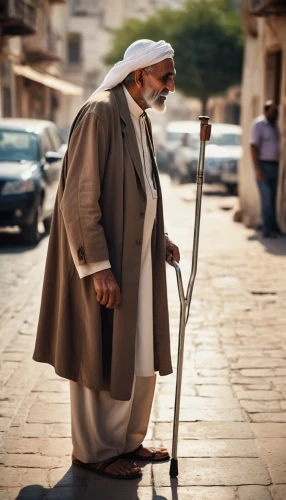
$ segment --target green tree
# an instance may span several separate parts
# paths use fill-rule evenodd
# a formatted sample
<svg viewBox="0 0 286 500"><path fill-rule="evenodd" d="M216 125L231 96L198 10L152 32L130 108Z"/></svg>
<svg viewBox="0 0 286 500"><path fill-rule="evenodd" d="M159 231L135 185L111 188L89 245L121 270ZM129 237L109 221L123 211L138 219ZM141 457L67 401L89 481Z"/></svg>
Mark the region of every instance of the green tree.
<svg viewBox="0 0 286 500"><path fill-rule="evenodd" d="M202 103L202 111L205 115L208 100L210 96L223 92L230 86L240 82L242 68L243 46L243 40L239 16L233 11L229 0L190 0L186 5L184 9L176 11L170 10L163 10L144 21L133 19L126 20L123 26L113 32L113 45L111 50L104 60L109 64L113 64L122 58L127 47L136 40L142 38L147 38L155 40L165 39L171 43L175 51L175 64L177 72L176 81L176 87L187 96L198 97Z"/></svg>

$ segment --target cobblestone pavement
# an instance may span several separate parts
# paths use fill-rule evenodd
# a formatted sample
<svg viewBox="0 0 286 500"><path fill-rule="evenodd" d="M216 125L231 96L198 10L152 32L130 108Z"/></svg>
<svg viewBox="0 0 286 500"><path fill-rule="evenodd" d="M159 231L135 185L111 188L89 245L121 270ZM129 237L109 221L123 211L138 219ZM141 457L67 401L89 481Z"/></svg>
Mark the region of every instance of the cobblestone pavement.
<svg viewBox="0 0 286 500"><path fill-rule="evenodd" d="M56 376L51 367L35 363L31 359L33 349L47 243L47 237L34 249L26 249L15 243L16 236L3 237L0 259L1 283L0 322L1 329L0 404L0 499L109 500L286 500L286 239L262 241L253 231L233 222L230 210L235 198L221 197L212 191L204 196L198 273L187 332L182 393L178 481L169 479L169 464L146 465L143 478L140 482L112 481L71 467L70 416L68 382ZM167 178L163 178L165 208L170 236L181 246L183 276L189 275L195 193L193 186L171 186ZM171 446L175 375L159 378L148 436L149 443ZM168 279L173 358L176 367L179 306L174 269L168 268Z"/></svg>

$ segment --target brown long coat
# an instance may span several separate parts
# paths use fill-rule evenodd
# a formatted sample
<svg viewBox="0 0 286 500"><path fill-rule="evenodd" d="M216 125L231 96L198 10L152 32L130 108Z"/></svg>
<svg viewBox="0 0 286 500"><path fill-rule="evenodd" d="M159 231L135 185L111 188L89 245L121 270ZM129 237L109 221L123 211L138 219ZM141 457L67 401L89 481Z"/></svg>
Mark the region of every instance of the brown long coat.
<svg viewBox="0 0 286 500"><path fill-rule="evenodd" d="M34 359L54 366L57 374L94 390L109 389L113 399L130 400L134 375L135 343L140 265L146 197L142 166L134 129L123 89L120 85L114 89L100 93L82 107L73 124L67 152L64 161L55 207L47 258ZM165 244L162 199L157 168L155 172L158 188L158 199L157 214L152 237L152 248L153 264L154 370L165 376L172 372L170 349L165 263ZM75 266L108 259L111 263L112 269L121 290L121 306L114 311L108 310L96 301L92 276L80 280Z"/></svg>

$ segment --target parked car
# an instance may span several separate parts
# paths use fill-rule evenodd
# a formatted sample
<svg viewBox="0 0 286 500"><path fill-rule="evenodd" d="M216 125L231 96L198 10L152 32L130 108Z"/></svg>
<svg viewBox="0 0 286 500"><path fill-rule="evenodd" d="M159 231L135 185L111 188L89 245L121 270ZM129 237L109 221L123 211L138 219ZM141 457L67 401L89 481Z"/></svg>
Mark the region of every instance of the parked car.
<svg viewBox="0 0 286 500"><path fill-rule="evenodd" d="M167 131L166 138L166 147L168 151L168 168L170 176L173 180L177 180L180 182L189 181L188 170L185 160L181 166L180 155L179 149L187 146L188 151L186 153L188 154L190 148L189 147L187 139L191 134L197 135L196 141L198 140L200 129L199 123L195 121L182 120L168 123L166 131ZM182 150L183 158L185 153Z"/></svg>
<svg viewBox="0 0 286 500"><path fill-rule="evenodd" d="M157 124L152 124L152 132L155 149L158 168L160 172L164 173L168 172L168 151L166 147L165 133L165 129L163 125Z"/></svg>
<svg viewBox="0 0 286 500"><path fill-rule="evenodd" d="M225 186L229 194L234 194L237 192L238 180L238 170L239 162L242 156L242 151L241 140L242 130L240 126L227 124L214 124L212 134L208 149L206 149L206 168L207 182L216 182L212 177L212 161L216 162L215 168L220 169L219 182Z"/></svg>
<svg viewBox="0 0 286 500"><path fill-rule="evenodd" d="M236 191L238 179L238 163L242 155L241 138L241 127L237 125L225 124L213 124L212 128L211 141L206 145L205 164L205 182L210 183L221 183L225 185L228 191L232 193ZM198 131L193 122L188 122L188 129L182 136L180 145L175 148L173 166L174 170L173 177L177 177L180 182L194 182L196 178L197 165L199 154L199 136Z"/></svg>
<svg viewBox="0 0 286 500"><path fill-rule="evenodd" d="M0 227L17 226L21 228L25 243L36 244L40 238L38 224L42 221L47 231L49 230L63 157L66 147L57 128L54 123L42 120L5 118L0 120Z"/></svg>

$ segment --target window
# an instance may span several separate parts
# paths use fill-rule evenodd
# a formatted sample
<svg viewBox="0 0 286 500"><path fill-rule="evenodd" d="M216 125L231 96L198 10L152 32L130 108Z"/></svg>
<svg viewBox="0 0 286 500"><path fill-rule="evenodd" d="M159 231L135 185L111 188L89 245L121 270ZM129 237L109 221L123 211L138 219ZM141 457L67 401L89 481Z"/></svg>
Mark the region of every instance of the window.
<svg viewBox="0 0 286 500"><path fill-rule="evenodd" d="M68 36L68 60L70 64L76 64L80 63L81 59L81 37L80 33L69 33Z"/></svg>
<svg viewBox="0 0 286 500"><path fill-rule="evenodd" d="M36 134L18 130L0 130L0 161L12 162L31 161L38 161L38 137Z"/></svg>
<svg viewBox="0 0 286 500"><path fill-rule="evenodd" d="M183 133L181 132L168 132L167 135L167 141L171 142L174 141L180 141L182 139Z"/></svg>
<svg viewBox="0 0 286 500"><path fill-rule="evenodd" d="M187 145L192 149L198 149L200 145L199 136L198 132L197 134L189 134L188 137Z"/></svg>
<svg viewBox="0 0 286 500"><path fill-rule="evenodd" d="M42 156L45 156L46 153L53 150L51 142L49 136L48 136L46 131L45 130L42 132L41 139L41 152Z"/></svg>
<svg viewBox="0 0 286 500"><path fill-rule="evenodd" d="M210 144L218 146L240 146L241 144L241 135L236 133L220 133L213 131L212 136L211 134Z"/></svg>
<svg viewBox="0 0 286 500"><path fill-rule="evenodd" d="M63 143L63 141L58 131L55 127L50 127L47 129L47 133L49 137L52 144L52 149L54 152L58 152L60 148Z"/></svg>
<svg viewBox="0 0 286 500"><path fill-rule="evenodd" d="M274 101L278 106L280 102L280 98L282 75L282 51L280 50L278 51L268 53L266 57L265 72L265 91L266 99L270 99Z"/></svg>

